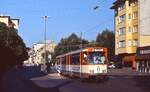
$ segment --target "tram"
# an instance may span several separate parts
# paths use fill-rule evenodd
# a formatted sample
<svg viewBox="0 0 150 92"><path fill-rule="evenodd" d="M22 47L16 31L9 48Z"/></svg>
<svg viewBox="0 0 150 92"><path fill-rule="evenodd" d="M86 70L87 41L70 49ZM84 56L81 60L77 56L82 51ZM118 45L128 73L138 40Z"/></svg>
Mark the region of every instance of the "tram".
<svg viewBox="0 0 150 92"><path fill-rule="evenodd" d="M97 76L101 77L102 75L106 75L107 73L107 60L108 62L107 55L107 48L101 47L90 47L82 49L81 49L74 51L61 55L57 56L56 59L56 68L58 72L64 75L69 75L67 76L74 77L72 76L76 77L83 78L98 77Z"/></svg>

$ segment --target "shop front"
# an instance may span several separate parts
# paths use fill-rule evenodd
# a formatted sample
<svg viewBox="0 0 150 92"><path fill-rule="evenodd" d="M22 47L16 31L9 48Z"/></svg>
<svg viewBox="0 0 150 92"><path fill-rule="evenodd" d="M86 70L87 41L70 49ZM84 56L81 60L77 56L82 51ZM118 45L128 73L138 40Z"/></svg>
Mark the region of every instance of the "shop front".
<svg viewBox="0 0 150 92"><path fill-rule="evenodd" d="M136 63L135 58L136 54L135 53L131 54L126 53L122 54L121 54L117 56L117 61L120 62L121 62L122 66L124 67L133 68L131 69L136 69Z"/></svg>
<svg viewBox="0 0 150 92"><path fill-rule="evenodd" d="M137 48L137 52L136 59L135 57L136 62L137 66L136 64L137 69L136 67L137 71L150 73L150 46L145 46L147 47L141 47Z"/></svg>
<svg viewBox="0 0 150 92"><path fill-rule="evenodd" d="M129 54L125 56L124 56L123 60L124 64L124 67L131 67L133 69L137 68L135 66L135 54Z"/></svg>

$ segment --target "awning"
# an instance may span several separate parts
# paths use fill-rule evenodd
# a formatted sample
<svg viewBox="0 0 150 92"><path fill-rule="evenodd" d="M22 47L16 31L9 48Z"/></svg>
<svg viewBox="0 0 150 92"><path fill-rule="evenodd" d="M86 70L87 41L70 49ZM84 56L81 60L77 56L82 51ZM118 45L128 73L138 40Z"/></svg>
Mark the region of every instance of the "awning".
<svg viewBox="0 0 150 92"><path fill-rule="evenodd" d="M135 61L146 60L150 60L150 55L139 55L138 56L137 55L135 59L137 60Z"/></svg>

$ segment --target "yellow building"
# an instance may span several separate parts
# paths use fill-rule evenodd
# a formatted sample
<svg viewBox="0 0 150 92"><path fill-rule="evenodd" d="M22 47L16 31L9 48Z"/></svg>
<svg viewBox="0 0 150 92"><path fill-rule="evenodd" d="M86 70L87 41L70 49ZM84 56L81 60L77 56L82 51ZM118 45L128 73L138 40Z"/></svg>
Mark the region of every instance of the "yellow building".
<svg viewBox="0 0 150 92"><path fill-rule="evenodd" d="M16 29L20 28L19 27L19 19L12 19L10 16L0 15L0 22L1 22L5 23L8 27L12 27Z"/></svg>
<svg viewBox="0 0 150 92"><path fill-rule="evenodd" d="M139 42L139 21L138 4L138 0L116 0L111 8L112 9L114 9L115 13L115 53L119 58L118 60L123 62L125 66L132 66L133 68L137 67L135 65L135 56L136 50L138 46Z"/></svg>

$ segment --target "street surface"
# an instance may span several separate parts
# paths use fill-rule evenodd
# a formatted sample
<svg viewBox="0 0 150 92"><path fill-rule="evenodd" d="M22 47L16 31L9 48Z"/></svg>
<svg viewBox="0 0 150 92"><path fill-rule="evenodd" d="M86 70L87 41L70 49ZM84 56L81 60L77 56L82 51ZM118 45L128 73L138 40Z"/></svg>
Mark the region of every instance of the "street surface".
<svg viewBox="0 0 150 92"><path fill-rule="evenodd" d="M69 79L62 76L58 76L57 73L53 73L43 77L39 77L31 79L37 85L41 87L49 88L54 87L60 88L59 89L59 91L62 92L150 92L150 90L145 88L142 87L143 83L140 87L140 84L139 86L140 80L139 83L137 79L141 79L143 78L143 81L146 77L147 78L145 74L144 78L142 77L139 75L139 77L135 77L135 75L131 74L128 76L121 74L116 76L111 75L108 80L101 82L94 82L84 81L84 82L78 79ZM148 78L149 80L150 83L150 78ZM147 83L146 81L145 83ZM146 87L148 88L148 86ZM149 85L150 87L150 84Z"/></svg>
<svg viewBox="0 0 150 92"><path fill-rule="evenodd" d="M61 76L60 76L55 72L50 73L47 75L43 73L38 71L38 69L34 68L24 68L26 69L13 70L5 74L5 78L3 78L3 86L0 88L4 91L1 92L150 92L150 75L137 72L130 69L115 69L109 70L108 77L109 77L108 80L104 81L95 82L91 81L82 81L79 79L72 79Z"/></svg>

